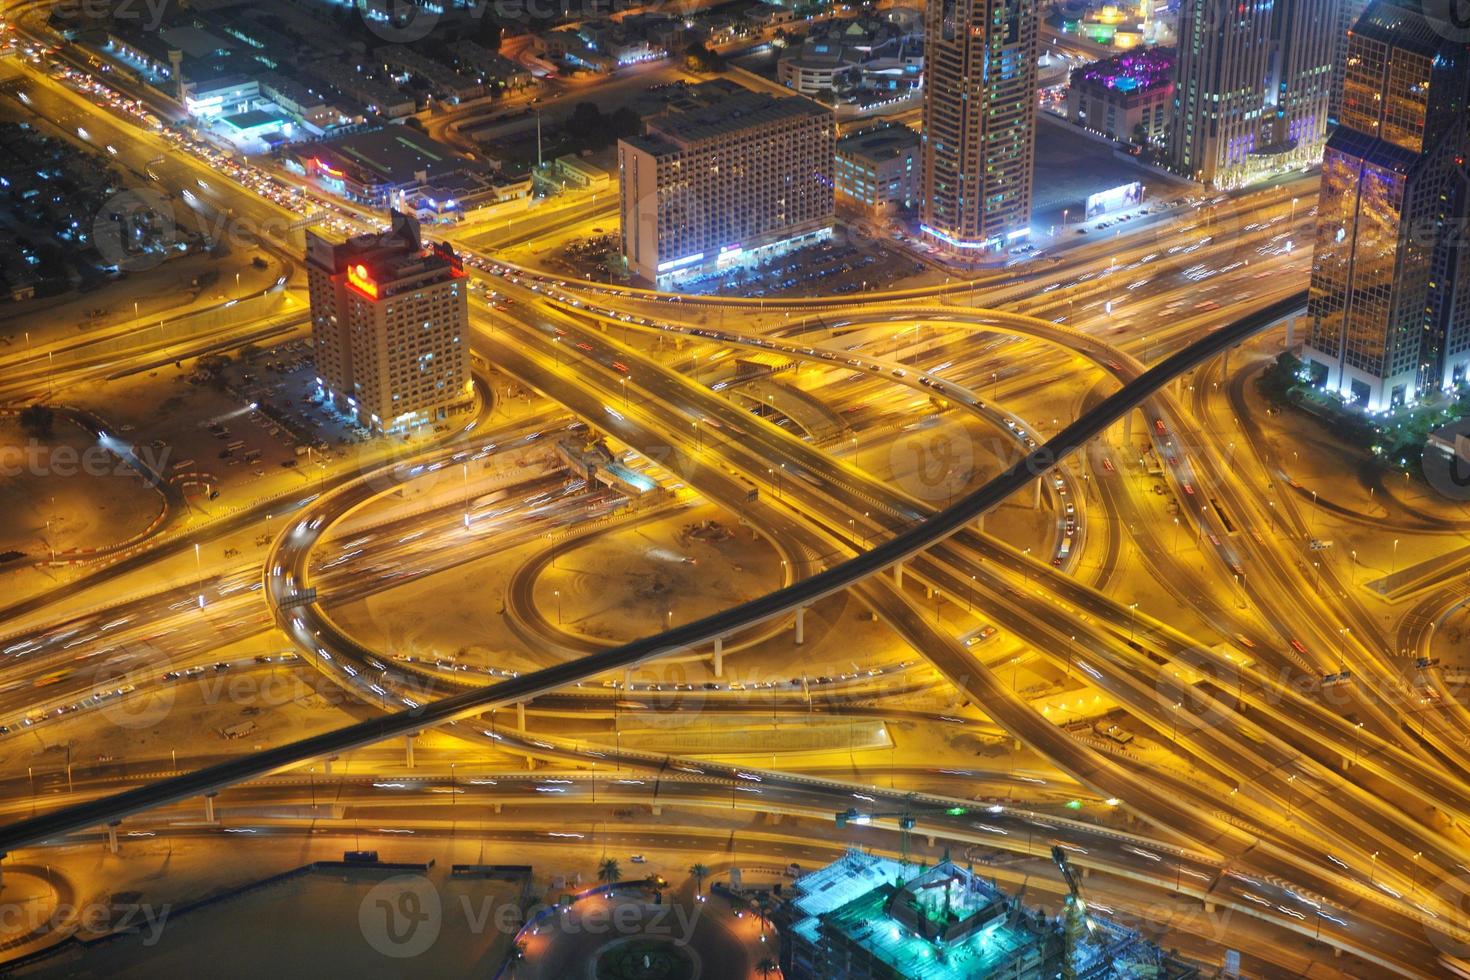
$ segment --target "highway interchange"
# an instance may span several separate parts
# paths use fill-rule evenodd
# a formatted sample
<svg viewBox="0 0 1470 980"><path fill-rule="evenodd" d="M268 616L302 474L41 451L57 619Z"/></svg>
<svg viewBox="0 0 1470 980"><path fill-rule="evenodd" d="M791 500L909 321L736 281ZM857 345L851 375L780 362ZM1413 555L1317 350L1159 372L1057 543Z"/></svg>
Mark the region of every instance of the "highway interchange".
<svg viewBox="0 0 1470 980"><path fill-rule="evenodd" d="M311 799L299 819L231 818L231 829L286 834L363 818L429 836L454 826L444 806L495 810L510 835L545 808L584 824L611 804L657 807L664 825L714 834L721 816L782 813L798 823L769 829L774 855L852 803L969 805L965 816L921 816L919 836L1040 861L1060 840L1123 909L1174 896L1201 913L1169 921L1169 942L1219 959L1202 912L1234 913L1223 944L1247 947L1262 975L1315 962L1356 975L1437 976L1466 969L1470 778L1465 706L1443 682L1415 674L1424 626L1389 634L1338 566L1308 563L1314 504L1293 493L1246 425L1229 353L1301 310L1314 181L1300 180L1177 209L1136 230L977 280L843 298L708 299L568 281L502 263L493 252L456 240L483 289L471 298L478 361L540 395L536 407L511 422L495 420L493 382L476 415L409 456L325 479L320 492L169 535L6 609L0 738L151 697L206 672L291 669L342 691L356 723L243 755L195 745L174 757L72 767L38 799L16 781L0 850L33 864L46 844L122 821L122 832L172 833L158 816L199 809L207 793L242 815ZM636 519L612 493L567 482L546 445L590 428L639 453L673 489L666 508L715 503L785 556L780 587L748 603L631 643L591 649L569 636L539 671L462 670L367 647L333 622L332 607L547 537L613 534ZM1045 769L939 772L919 766L837 775L637 750L560 725L558 717L607 720L654 692L663 711L805 713L869 720L910 716L884 697L939 688L981 713L916 712L927 722L1006 732ZM27 66L24 91L39 113L118 147L121 159L177 193L209 183L204 211L261 230L260 247L293 264L281 292L301 296L298 216L326 212L342 232L371 227L377 216L301 191L270 201L174 139L144 129ZM880 672L812 686L797 647L759 696L723 682L681 692L631 684L631 667L671 657L708 657L717 639L731 658L835 595L870 609L911 654ZM1153 733L1172 761L1130 754L1057 725L934 613L959 604ZM159 347L71 344L62 355L5 354L4 394L12 401L300 328L301 317L274 309ZM861 465L910 423L952 418L991 451L938 495L915 496L913 481L886 479ZM755 413L726 389L737 354L763 351L795 362L799 389L844 421L842 437L804 438L796 409ZM497 468L474 492L505 491L505 504L474 511L455 497L339 532L363 508L428 475L512 452L540 451L540 465ZM263 556L218 564L197 584L117 592L148 566L260 527L268 512L272 539ZM984 515L1040 485L1048 531L1024 550L986 528ZM478 782L456 776L443 749L406 770L401 740L436 729L458 742ZM1130 590L1138 577L1153 577L1193 615L1178 624L1139 608ZM275 629L282 660L219 667L217 649ZM318 811L322 760L337 755L380 771L331 777L332 810ZM528 634L557 634L526 593L504 597ZM1462 595L1451 584L1417 602L1413 622L1433 622ZM85 669L41 688L32 682L78 660L126 678L105 689ZM1171 515L1145 486L1152 464L1180 507ZM877 826L852 839L893 850L898 834ZM653 847L673 829L649 829L628 848ZM1198 546L1199 562L1178 561L1180 533ZM1349 688L1322 688L1321 675L1347 670ZM1090 801L1079 816L1056 804L1074 795ZM530 725L506 724L515 705L527 705Z"/></svg>

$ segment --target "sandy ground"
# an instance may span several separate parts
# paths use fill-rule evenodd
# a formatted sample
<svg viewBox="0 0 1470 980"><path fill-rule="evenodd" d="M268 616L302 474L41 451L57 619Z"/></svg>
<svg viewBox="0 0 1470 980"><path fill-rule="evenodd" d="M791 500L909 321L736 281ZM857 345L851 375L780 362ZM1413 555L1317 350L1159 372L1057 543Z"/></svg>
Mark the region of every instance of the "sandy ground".
<svg viewBox="0 0 1470 980"><path fill-rule="evenodd" d="M0 458L4 466L0 486L0 550L24 551L31 560L49 559L51 552L112 546L145 530L160 515L164 501L158 492L144 485L135 472L110 453L102 453L90 433L68 420L57 416L51 439L35 440L22 430L15 416L0 417Z"/></svg>

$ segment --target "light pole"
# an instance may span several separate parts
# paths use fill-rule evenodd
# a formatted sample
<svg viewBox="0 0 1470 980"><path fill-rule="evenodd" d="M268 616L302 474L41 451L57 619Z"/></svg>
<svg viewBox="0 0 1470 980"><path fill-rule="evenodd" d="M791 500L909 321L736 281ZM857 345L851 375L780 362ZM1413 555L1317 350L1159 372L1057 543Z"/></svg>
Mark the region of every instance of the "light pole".
<svg viewBox="0 0 1470 980"><path fill-rule="evenodd" d="M196 584L198 591L198 605L200 609L204 608L205 602L202 587L202 566L200 549L200 545L196 542L194 545L194 550L196 561Z"/></svg>
<svg viewBox="0 0 1470 980"><path fill-rule="evenodd" d="M557 622L558 626L562 625L562 618L560 596L560 590L554 590L554 595L556 603L557 617Z"/></svg>

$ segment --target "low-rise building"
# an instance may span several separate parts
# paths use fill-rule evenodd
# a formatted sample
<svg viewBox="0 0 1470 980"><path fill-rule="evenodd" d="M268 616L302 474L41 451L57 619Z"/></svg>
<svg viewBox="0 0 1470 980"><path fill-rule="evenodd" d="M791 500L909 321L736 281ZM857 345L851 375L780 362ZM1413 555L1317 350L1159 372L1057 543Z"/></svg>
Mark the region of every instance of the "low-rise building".
<svg viewBox="0 0 1470 980"><path fill-rule="evenodd" d="M516 91L533 85L534 78L525 67L471 40L463 39L454 42L447 47L460 71L473 74L488 91Z"/></svg>
<svg viewBox="0 0 1470 980"><path fill-rule="evenodd" d="M891 122L840 138L836 143L834 175L837 200L880 215L916 206L920 187L920 137L913 129Z"/></svg>
<svg viewBox="0 0 1470 980"><path fill-rule="evenodd" d="M1170 48L1150 48L1125 53L1090 64L1072 71L1067 98L1068 119L1084 128L1112 139L1160 145L1166 137L1173 100L1174 51Z"/></svg>

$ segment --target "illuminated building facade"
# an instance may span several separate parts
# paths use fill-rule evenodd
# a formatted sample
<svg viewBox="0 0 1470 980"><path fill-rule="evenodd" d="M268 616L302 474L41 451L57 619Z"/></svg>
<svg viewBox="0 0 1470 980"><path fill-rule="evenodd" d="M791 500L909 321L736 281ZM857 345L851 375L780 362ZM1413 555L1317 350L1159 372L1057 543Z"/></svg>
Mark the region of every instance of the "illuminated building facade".
<svg viewBox="0 0 1470 980"><path fill-rule="evenodd" d="M1270 77L1264 91L1265 107L1262 142L1270 163L1314 163L1321 158L1327 134L1341 0L1276 0L1272 9Z"/></svg>
<svg viewBox="0 0 1470 980"><path fill-rule="evenodd" d="M900 124L884 124L841 138L836 145L835 175L837 199L865 211L880 215L912 207L919 196L919 137L911 128Z"/></svg>
<svg viewBox="0 0 1470 980"><path fill-rule="evenodd" d="M1037 95L1039 29L1037 0L930 0L926 12L925 52L926 68L922 146L922 229L927 237L952 258L966 258L1000 249L1030 234Z"/></svg>
<svg viewBox="0 0 1470 980"><path fill-rule="evenodd" d="M1265 111L1263 95L1269 73L1273 0L1247 0L1238 4L1221 0L1184 0L1180 8L1173 111L1168 146L1171 168L1192 179L1209 184L1234 182L1253 168L1252 156L1261 145L1262 122Z"/></svg>
<svg viewBox="0 0 1470 980"><path fill-rule="evenodd" d="M1449 39L1455 32L1427 16L1416 0L1375 0L1355 25L1348 46L1339 126L1333 131L1324 157L1309 303L1310 331L1303 354L1318 384L1371 411L1383 411L1415 400L1422 391L1463 382L1470 367L1470 253L1463 245L1470 207L1466 113L1470 87L1470 47Z"/></svg>
<svg viewBox="0 0 1470 980"><path fill-rule="evenodd" d="M467 282L460 262L448 245L424 246L416 218L394 211L390 230L381 234L356 236L340 246L307 232L307 268L318 384L340 409L374 430L393 431L445 418L450 409L469 401Z"/></svg>
<svg viewBox="0 0 1470 980"><path fill-rule="evenodd" d="M1329 126L1336 126L1339 117L1340 102L1348 44L1351 29L1366 8L1366 0L1338 0L1334 38L1334 45L1332 77L1329 89L1329 97L1328 120Z"/></svg>
<svg viewBox="0 0 1470 980"><path fill-rule="evenodd" d="M622 247L631 272L641 280L665 286L688 276L761 262L780 253L829 236L834 218L833 159L835 128L830 110L802 97L775 98L721 79L696 85L666 111L645 121L646 134L618 141Z"/></svg>

